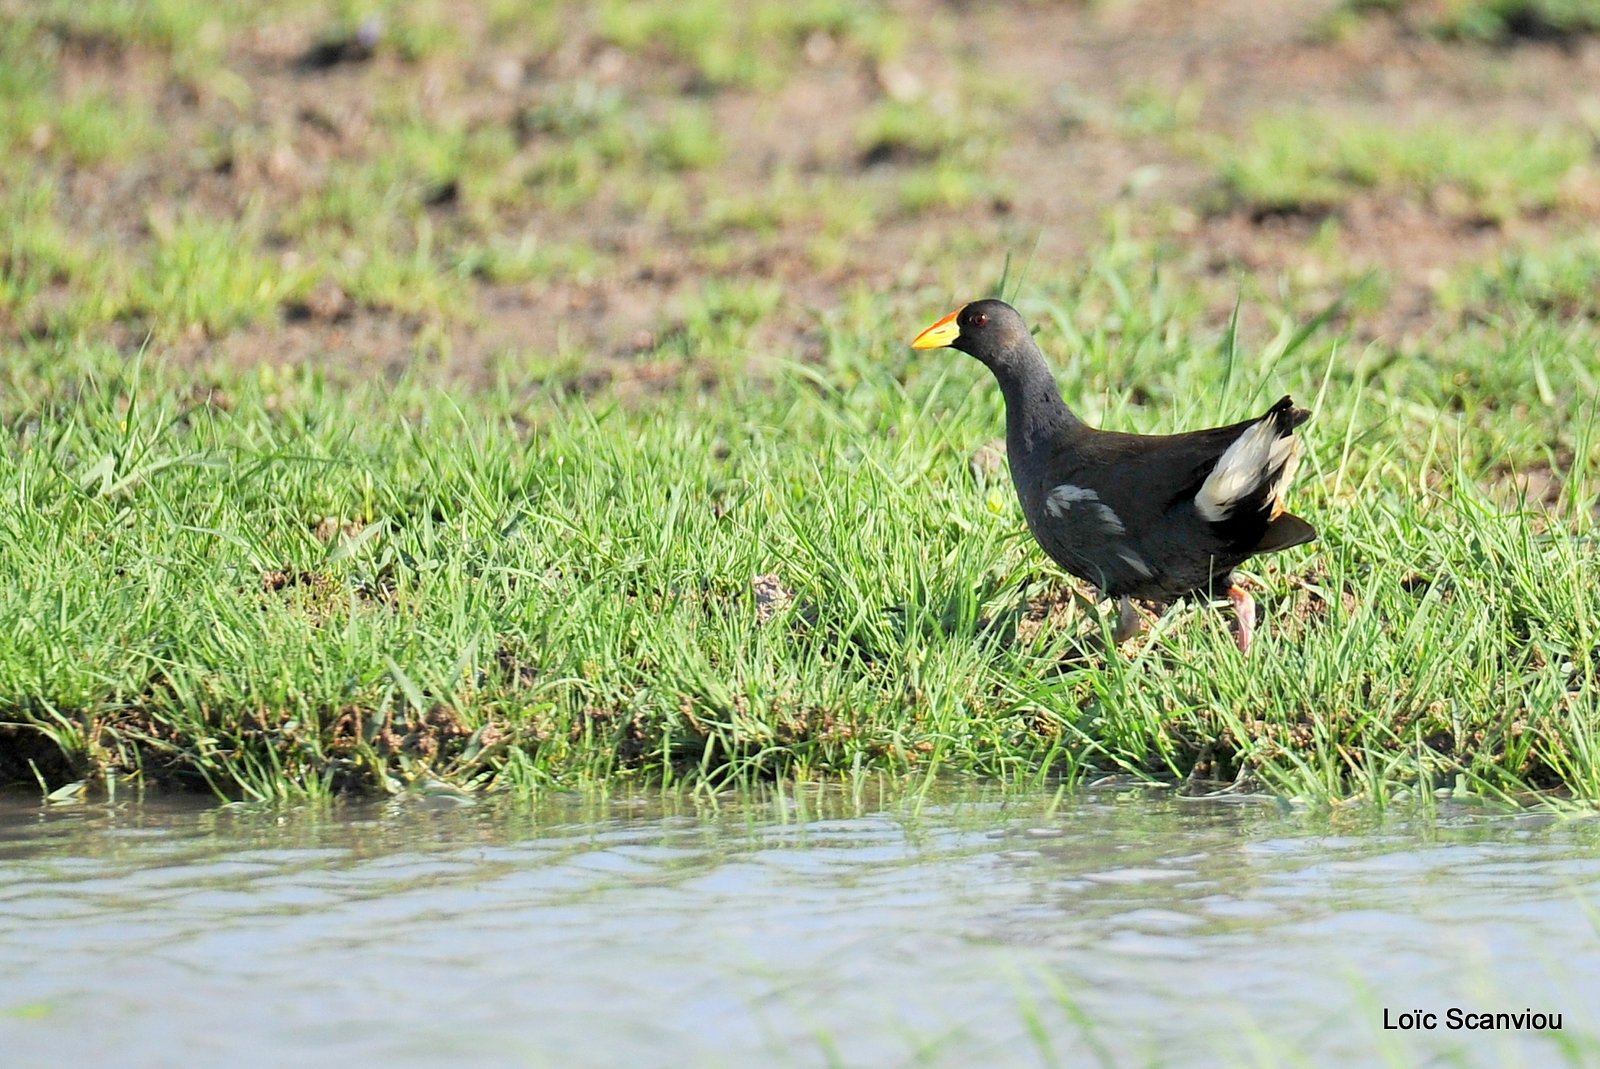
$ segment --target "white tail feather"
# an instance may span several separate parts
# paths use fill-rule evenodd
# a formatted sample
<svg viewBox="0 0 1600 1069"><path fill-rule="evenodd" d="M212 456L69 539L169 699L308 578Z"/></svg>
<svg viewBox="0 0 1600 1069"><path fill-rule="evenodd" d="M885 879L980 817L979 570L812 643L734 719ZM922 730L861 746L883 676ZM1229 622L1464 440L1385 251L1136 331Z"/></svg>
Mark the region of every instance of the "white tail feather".
<svg viewBox="0 0 1600 1069"><path fill-rule="evenodd" d="M1271 510L1270 518L1275 519L1285 511L1284 496L1296 473L1300 462L1301 446L1299 440L1291 438L1289 454L1283 465L1282 472L1270 491Z"/></svg>
<svg viewBox="0 0 1600 1069"><path fill-rule="evenodd" d="M1276 417L1268 415L1245 430L1224 452L1196 495L1196 508L1201 517L1210 522L1220 522L1226 519L1238 503L1258 489L1274 470L1283 465L1284 473L1273 488L1273 498L1280 497L1292 473L1297 443L1290 433L1279 434Z"/></svg>

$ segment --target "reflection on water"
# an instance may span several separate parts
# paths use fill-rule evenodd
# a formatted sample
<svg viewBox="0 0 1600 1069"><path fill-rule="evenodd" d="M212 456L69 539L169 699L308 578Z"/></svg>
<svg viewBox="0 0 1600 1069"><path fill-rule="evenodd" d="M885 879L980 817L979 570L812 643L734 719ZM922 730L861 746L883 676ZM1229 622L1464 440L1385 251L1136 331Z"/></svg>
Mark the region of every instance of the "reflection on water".
<svg viewBox="0 0 1600 1069"><path fill-rule="evenodd" d="M951 793L916 804L817 791L707 806L686 798L555 800L536 806L414 802L291 812L144 804L52 809L0 799L0 1049L4 1065L505 1065L510 1066L1279 1065L1303 1055L1309 1064L1600 1065L1600 825L1540 817L1447 813L1425 823L1347 826L1262 805L1221 805L1109 792L1065 800ZM1562 1033L1448 1031L1441 1022L1447 1008L1563 1013ZM1383 1010L1440 1012L1433 1032L1383 1031Z"/></svg>

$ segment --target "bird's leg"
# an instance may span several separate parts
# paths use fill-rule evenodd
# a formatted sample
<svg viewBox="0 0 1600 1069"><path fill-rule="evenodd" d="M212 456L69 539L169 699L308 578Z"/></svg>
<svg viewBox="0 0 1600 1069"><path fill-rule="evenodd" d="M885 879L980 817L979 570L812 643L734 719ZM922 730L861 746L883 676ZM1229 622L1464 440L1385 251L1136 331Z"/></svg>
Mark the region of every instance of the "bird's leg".
<svg viewBox="0 0 1600 1069"><path fill-rule="evenodd" d="M1237 583L1232 583L1225 594L1234 609L1237 619L1236 643L1242 654L1247 654L1252 643L1255 624L1256 607L1252 596Z"/></svg>
<svg viewBox="0 0 1600 1069"><path fill-rule="evenodd" d="M1112 641L1119 644L1138 635L1143 630L1143 622L1136 610L1130 597L1124 596L1119 599L1117 622L1112 631Z"/></svg>
<svg viewBox="0 0 1600 1069"><path fill-rule="evenodd" d="M1142 627L1142 621L1134 609L1130 598L1120 598L1117 621L1107 631L1105 618L1099 614L1099 604L1106 596L1099 588L1091 587L1086 594L1074 591L1073 596L1084 613L1091 621L1098 621L1098 626L1081 640L1089 647L1100 650L1106 650L1138 634Z"/></svg>

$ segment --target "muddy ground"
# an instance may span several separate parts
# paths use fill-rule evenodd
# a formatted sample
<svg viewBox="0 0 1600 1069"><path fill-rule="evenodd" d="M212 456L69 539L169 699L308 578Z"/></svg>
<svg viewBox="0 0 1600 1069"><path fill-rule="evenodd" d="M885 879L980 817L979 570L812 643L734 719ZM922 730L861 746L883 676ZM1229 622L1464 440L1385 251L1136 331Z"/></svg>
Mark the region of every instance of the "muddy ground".
<svg viewBox="0 0 1600 1069"><path fill-rule="evenodd" d="M875 55L843 30L815 29L759 58L777 74L718 82L673 47L619 43L579 8L550 34L520 36L470 4L452 10L446 44L407 51L394 39L399 16L338 22L313 10L227 23L214 67L196 76L164 45L93 34L65 19L53 29L59 90L67 99L96 91L143 107L160 133L158 146L87 164L53 156L49 123L29 133L23 167L57 174L59 221L94 256L123 256L135 273L175 218L252 219L265 255L288 267L362 256L363 233L286 223L343 169L358 168L392 144L397 112L449 129L509 131L508 181L477 200L463 177L394 176L399 199L368 206L406 218L399 244L410 252L425 229L429 261L450 282L444 297L424 309L347 292L336 270L321 271L268 314L225 326L155 320L135 308L76 320L71 332L134 349L147 339L179 358L242 364L308 361L358 374L426 365L451 378L480 379L505 358L566 360L584 382L669 375L693 367L693 354L665 352L715 280L775 283L734 343L760 355L814 356L821 345L818 322L858 293L889 294L907 307L908 326L992 285L1008 251L1042 275L1070 272L1116 226L1172 245L1184 272L1213 281L1219 322L1239 293L1289 294L1310 309L1375 270L1386 294L1352 315L1356 336L1401 345L1452 325L1436 299L1443 278L1502 251L1586 231L1600 215L1600 198L1581 188L1558 208L1483 219L1439 196L1373 188L1333 205L1265 209L1230 198L1217 176L1259 117L1297 108L1418 123L1595 125L1600 39L1539 33L1486 44L1447 39L1387 13L1350 17L1341 3L1251 0L1117 0L1100 4L896 0L884 7L903 40ZM721 154L663 168L637 161L580 189L517 173L556 136L528 120L571 92L618 94L649 125L683 104L709 113ZM562 252L554 265L511 279L463 267L458 249L521 239ZM48 314L86 283L67 275L0 319L12 343L66 332ZM873 139L865 117L894 104L950 129L930 146L912 135ZM961 160L954 194L910 206L893 191L949 158Z"/></svg>

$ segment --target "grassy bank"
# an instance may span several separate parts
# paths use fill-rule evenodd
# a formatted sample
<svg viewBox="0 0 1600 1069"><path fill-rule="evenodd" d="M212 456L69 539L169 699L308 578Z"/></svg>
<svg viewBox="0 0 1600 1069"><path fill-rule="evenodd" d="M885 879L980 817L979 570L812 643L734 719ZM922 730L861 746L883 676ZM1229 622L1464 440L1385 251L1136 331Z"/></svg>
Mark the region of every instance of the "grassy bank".
<svg viewBox="0 0 1600 1069"><path fill-rule="evenodd" d="M1247 661L1234 650L1221 613L1184 608L1113 657L1077 657L1076 638L1093 627L1025 533L1005 475L970 460L1000 428L1000 402L981 367L956 353L912 354L903 340L945 302L865 299L824 322L826 358L751 380L712 324L686 342L705 374L646 395L581 397L556 381L506 373L482 389L365 381L304 370L167 367L158 349L134 358L98 347L21 349L0 382L0 567L11 579L0 592L0 717L7 778L68 779L114 773L256 797L442 782L524 790L625 776L710 782L881 769L916 775L948 770L1004 777L1130 771L1164 780L1225 781L1323 800L1449 788L1500 796L1547 788L1600 798L1594 465L1600 456L1593 401L1594 327L1523 312L1462 330L1425 355L1402 359L1291 315L1247 351L1202 327L1199 291L1149 271L1153 250L1118 242L1075 278L1029 281L1020 300L1060 365L1067 396L1091 419L1152 432L1242 416L1287 390L1317 409L1296 508L1323 528L1321 543L1258 564L1266 637Z"/></svg>
<svg viewBox="0 0 1600 1069"><path fill-rule="evenodd" d="M1185 3L991 4L635 0L600 4L162 0L0 3L0 496L0 783L57 786L114 776L260 798L439 784L520 790L616 780L720 782L876 770L916 777L954 770L1008 779L1113 772L1328 800L1451 791L1598 797L1595 418L1600 196L1584 19L1553 3L1347 3L1319 14L1264 0L1223 18ZM1217 613L1187 606L1114 657L1081 656L1078 637L1097 628L1026 536L1003 469L983 447L1000 433L1000 402L980 368L954 353L913 358L904 341L936 315L992 286L1012 255L1012 285L1084 416L1123 429L1161 431L1242 419L1288 391L1317 411L1295 507L1323 530L1322 542L1260 563L1255 582L1267 615L1259 654L1240 660Z"/></svg>

